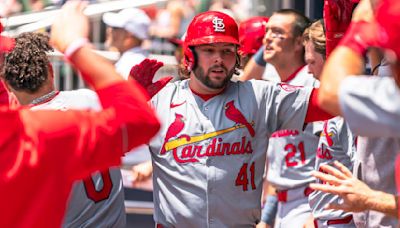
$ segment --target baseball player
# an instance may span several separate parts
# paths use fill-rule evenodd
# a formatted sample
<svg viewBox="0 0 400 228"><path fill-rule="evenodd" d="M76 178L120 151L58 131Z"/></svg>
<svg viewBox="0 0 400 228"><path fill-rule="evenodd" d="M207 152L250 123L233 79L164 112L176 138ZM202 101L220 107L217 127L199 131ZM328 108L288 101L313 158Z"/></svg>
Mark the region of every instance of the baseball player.
<svg viewBox="0 0 400 228"><path fill-rule="evenodd" d="M113 66L92 51L85 40L88 35L88 19L82 14L85 4L73 1L66 3L52 26L52 42L58 50L66 54L70 62L81 72L85 79L96 91L105 111L94 112L86 111L54 111L44 110L32 111L22 107L13 111L3 106L0 110L0 118L2 129L0 143L2 162L0 173L0 193L2 197L0 227L60 227L64 215L67 199L74 181L86 177L96 170L103 170L111 166L119 165L121 156L124 152L149 140L159 130L159 123L153 112L147 105L146 96L142 94L141 89L134 83L125 82L115 71Z"/></svg>
<svg viewBox="0 0 400 228"><path fill-rule="evenodd" d="M343 165L351 170L353 167L355 156L355 138L342 117L336 117L325 122L323 132L322 132L318 146L315 164L315 170L320 170L321 165L326 164L333 164L333 161L340 161ZM313 211L314 222L316 227L355 227L351 213L340 210L326 210L326 206L331 203L340 203L341 200L338 196L319 191L313 191L309 196L309 204Z"/></svg>
<svg viewBox="0 0 400 228"><path fill-rule="evenodd" d="M254 226L260 220L260 201L268 138L271 134L279 129L302 129L303 123L329 117L320 112L315 105L315 95L309 94L318 92L310 88L299 88L284 84L277 84L261 81L231 82L230 80L238 64L237 45L239 44L237 23L229 16L220 12L209 11L198 15L190 23L184 43L185 51L185 69L190 73L190 79L169 84L152 98L151 102L164 124L160 132L149 144L153 161L154 201L155 206L154 217L158 227L245 227ZM147 61L131 71L143 76L152 75L160 67Z"/></svg>
<svg viewBox="0 0 400 228"><path fill-rule="evenodd" d="M322 19L317 21L310 25L303 34L305 42L305 57L309 70L316 78L320 78L325 60L334 48L346 29L345 25L350 23L353 4L347 0L339 1L333 0L331 1L325 1L324 10L324 24ZM320 170L321 164L331 164L335 160L339 161L351 170L353 166L355 150L355 140L345 121L340 117L335 117L325 122L319 141L316 153L315 170ZM312 226L319 227L355 227L351 213L340 210L324 210L329 203L338 202L341 200L338 196L318 191L313 191L308 197L310 206L312 210Z"/></svg>
<svg viewBox="0 0 400 228"><path fill-rule="evenodd" d="M266 29L266 24L269 18L262 16L255 16L257 17L252 17L244 21L239 24L239 38L240 46L238 51L241 56L241 63L242 67L246 66L246 65L249 60L258 50L262 46L265 33Z"/></svg>
<svg viewBox="0 0 400 228"><path fill-rule="evenodd" d="M268 162L267 181L271 184L278 190L278 207L277 218L275 222L275 227L293 227L304 223L310 215L311 211L308 205L307 195L311 192L306 191L306 194L298 194L294 192L303 192L307 188L307 184L313 180L311 173L314 167L315 153L318 142L319 134L322 130L322 123L317 124L309 124L305 127L305 131L296 131L284 130L276 132L271 136L268 149ZM303 32L309 22L308 18L293 10L281 10L274 13L267 24L267 31L264 40L264 59L275 67L281 80L291 85L317 87L319 82L307 73L307 68L304 61L304 49L302 39ZM296 198L291 197L297 194ZM263 210L269 210L267 207Z"/></svg>
<svg viewBox="0 0 400 228"><path fill-rule="evenodd" d="M355 76L349 76L362 74L364 56L369 46L381 46L392 50L392 55L398 55L398 45L394 39L398 36L395 29L399 27L398 21L399 11L387 11L389 7L398 6L398 2L382 0L375 10L376 14L374 18L369 1L361 1L355 11L349 28L345 36L328 60L322 75L322 88L323 92L320 97L321 104L328 110L335 114L341 112L348 121L350 129L358 134L363 135L360 129L352 129L352 122L358 120L348 117L347 111L362 108L359 104L370 102L369 97L378 95L369 95L370 90L365 90L371 87L371 80L361 77L355 80ZM399 220L379 212L391 211L396 205L394 198L397 194L395 183L395 175L394 160L400 148L398 137L359 137L358 141L356 162L354 166L354 175L366 183L372 189L389 193L392 197L382 197L385 206L377 209L375 197L383 194L368 194L372 191L367 191L360 182L348 175L344 168L339 169L346 175L341 175L341 179L354 183L354 195L350 192L335 192L345 199L349 197L358 200L357 204L366 206L372 210L366 211L362 210L345 200L345 204L337 208L360 212L354 214L354 220L357 226L375 227L390 226L396 227ZM379 114L379 110L372 110L373 106L358 112L365 116ZM348 109L344 106L350 104L356 108ZM343 83L350 83L351 89L347 86ZM376 128L376 132L382 132L380 128ZM367 204L373 202L373 207ZM381 100L384 106L385 101ZM354 84L358 80L358 85ZM364 83L369 84L364 87ZM395 79L391 81L394 84ZM366 122L362 124L370 124Z"/></svg>
<svg viewBox="0 0 400 228"><path fill-rule="evenodd" d="M51 64L48 59L46 53L54 49L48 43L48 38L46 35L37 33L24 33L16 37L16 44L12 51L6 55L7 60L4 66L4 79L8 86L19 100L21 105L28 105L32 110L51 109L59 110L78 109L89 109L99 111L101 107L95 92L87 89L83 89L72 91L56 91L54 87L53 72ZM67 213L62 227L93 226L124 227L126 222L123 190L122 185L120 168L112 168L95 174L81 181L75 183L69 199ZM23 83L27 81L30 83Z"/></svg>

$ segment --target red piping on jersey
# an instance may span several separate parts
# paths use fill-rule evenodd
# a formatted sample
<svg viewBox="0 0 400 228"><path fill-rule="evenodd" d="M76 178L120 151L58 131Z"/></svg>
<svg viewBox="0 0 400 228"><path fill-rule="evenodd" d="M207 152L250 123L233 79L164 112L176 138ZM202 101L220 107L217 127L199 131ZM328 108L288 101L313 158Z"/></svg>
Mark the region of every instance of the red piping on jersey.
<svg viewBox="0 0 400 228"><path fill-rule="evenodd" d="M400 189L400 155L398 155L395 161L395 179L398 192ZM400 206L400 201L398 200L397 199L398 205L399 208ZM398 216L400 216L400 210L398 210ZM396 197L398 197L397 195Z"/></svg>
<svg viewBox="0 0 400 228"><path fill-rule="evenodd" d="M287 83L296 77L298 73L299 72L307 65L303 65L301 66L292 73L286 80L282 80L282 82Z"/></svg>
<svg viewBox="0 0 400 228"><path fill-rule="evenodd" d="M327 223L327 225L345 224L347 224L351 222L353 218L353 216L351 215L347 216L345 218L339 219L328 220Z"/></svg>
<svg viewBox="0 0 400 228"><path fill-rule="evenodd" d="M319 90L318 88L314 88L311 93L308 107L307 112L305 119L305 123L308 123L318 121L327 120L333 118L334 116L330 114L323 110L322 109L319 105L317 99Z"/></svg>
<svg viewBox="0 0 400 228"><path fill-rule="evenodd" d="M291 130L286 129L282 130L279 130L275 132L271 135L271 138L275 138L291 136L295 136L299 134L299 131L295 130Z"/></svg>

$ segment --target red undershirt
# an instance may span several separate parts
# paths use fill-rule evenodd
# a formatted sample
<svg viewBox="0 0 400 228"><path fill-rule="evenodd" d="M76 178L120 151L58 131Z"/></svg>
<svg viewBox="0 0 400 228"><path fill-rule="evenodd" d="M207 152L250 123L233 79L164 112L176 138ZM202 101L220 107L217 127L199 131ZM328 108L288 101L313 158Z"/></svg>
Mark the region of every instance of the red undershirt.
<svg viewBox="0 0 400 228"><path fill-rule="evenodd" d="M189 87L193 94L197 95L198 96L205 101L207 101L212 98L218 95L219 95L225 91L225 89L224 89L221 91L217 93L213 94L201 94L195 91L190 87Z"/></svg>

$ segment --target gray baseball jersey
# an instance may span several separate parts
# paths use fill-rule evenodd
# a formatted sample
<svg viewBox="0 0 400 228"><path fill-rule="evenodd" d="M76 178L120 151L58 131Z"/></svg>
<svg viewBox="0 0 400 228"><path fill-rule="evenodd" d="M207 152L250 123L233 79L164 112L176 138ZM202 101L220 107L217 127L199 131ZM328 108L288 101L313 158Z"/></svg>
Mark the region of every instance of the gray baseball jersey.
<svg viewBox="0 0 400 228"><path fill-rule="evenodd" d="M358 141L356 159L354 166L354 175L363 181L373 189L393 194L398 194L395 183L395 159L400 150L400 144L398 119L400 112L400 106L393 97L399 96L399 92L392 78L382 77L355 76L346 78L341 84L339 97L344 116L354 134L366 136L367 137L358 137ZM354 221L358 227L397 227L399 220L375 211L366 211L366 212L354 214Z"/></svg>
<svg viewBox="0 0 400 228"><path fill-rule="evenodd" d="M314 170L316 153L319 137L323 126L323 122L314 122L307 125L304 131L283 130L275 132L271 137L269 141L268 154L268 164L267 179L269 183L279 190L283 190L290 189L306 185L316 179L311 176L311 172ZM317 87L319 86L319 81L315 79L312 75L307 73L307 68L305 65L288 83L291 85Z"/></svg>
<svg viewBox="0 0 400 228"><path fill-rule="evenodd" d="M358 137L356 158L354 165L354 175L366 183L372 189L392 194L398 195L395 182L395 159L400 151L400 138L382 138L376 137L372 138L362 137ZM376 211L367 211L360 213L354 213L354 220L358 228L359 227L397 227L398 223L398 220L392 217Z"/></svg>
<svg viewBox="0 0 400 228"><path fill-rule="evenodd" d="M372 137L400 137L400 100L395 98L400 97L400 91L392 78L388 77L353 76L352 76L345 79L341 84L339 94L339 98L341 109L345 118L354 134Z"/></svg>
<svg viewBox="0 0 400 228"><path fill-rule="evenodd" d="M311 88L300 88L263 81L230 82L223 93L205 101L193 94L189 87L189 79L168 85L153 98L152 102L163 124L162 128L159 133L150 143L150 150L152 154L154 171L153 175L154 185L155 221L167 227L253 227L260 219L260 203L268 137L278 129L301 129L306 114Z"/></svg>
<svg viewBox="0 0 400 228"><path fill-rule="evenodd" d="M124 203L124 199L121 174L119 168L109 168L111 169L96 173L84 180L75 182L69 198L67 211L62 227L125 227L126 223L126 219ZM46 102L31 107L32 110L47 109L67 110L68 109L85 109L100 110L101 106L95 92L87 89L82 89L73 91L62 91L52 99Z"/></svg>
<svg viewBox="0 0 400 228"><path fill-rule="evenodd" d="M355 138L348 127L347 124L342 117L335 117L325 122L323 131L319 140L316 159L315 170L318 170L322 164L332 164L335 160L340 162L351 170L353 169L354 158L356 149L355 144ZM324 207L329 203L336 203L340 204L341 200L339 196L319 191L314 191L309 196L309 202L314 218L322 220L341 219L351 215L351 213L347 213L341 210L325 210Z"/></svg>

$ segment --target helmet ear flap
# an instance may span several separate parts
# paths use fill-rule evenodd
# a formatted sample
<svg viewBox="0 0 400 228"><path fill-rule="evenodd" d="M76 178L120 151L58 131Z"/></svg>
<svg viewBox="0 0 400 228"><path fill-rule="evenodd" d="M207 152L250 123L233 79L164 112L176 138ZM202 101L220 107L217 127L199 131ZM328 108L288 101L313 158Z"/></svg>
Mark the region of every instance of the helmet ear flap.
<svg viewBox="0 0 400 228"><path fill-rule="evenodd" d="M184 52L184 65L187 69L188 71L192 71L196 66L196 55L193 47L190 47L186 46Z"/></svg>

